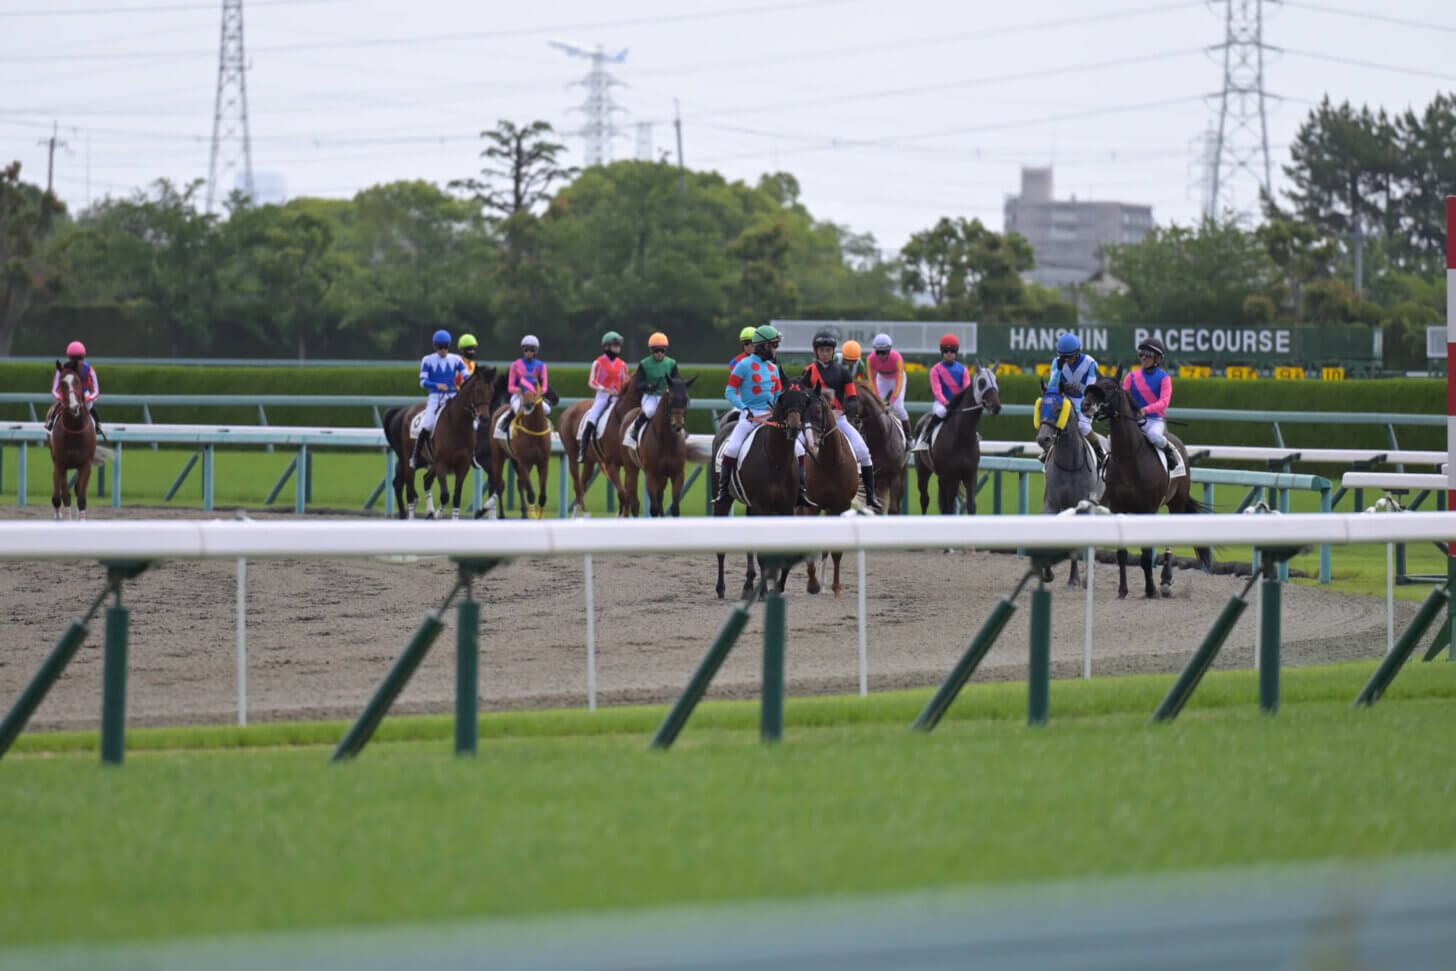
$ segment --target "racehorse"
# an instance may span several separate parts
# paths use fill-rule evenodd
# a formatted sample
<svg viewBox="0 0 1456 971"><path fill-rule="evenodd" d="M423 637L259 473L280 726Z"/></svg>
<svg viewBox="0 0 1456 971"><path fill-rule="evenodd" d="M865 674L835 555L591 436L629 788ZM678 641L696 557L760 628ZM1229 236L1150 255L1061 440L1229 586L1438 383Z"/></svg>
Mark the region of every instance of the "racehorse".
<svg viewBox="0 0 1456 971"><path fill-rule="evenodd" d="M805 466L805 484L808 497L819 508L795 510L797 514L813 516L819 513L838 515L848 511L859 490L859 468L851 444L835 422L832 407L825 398L814 396L805 415L817 443L817 448ZM833 557L833 580L831 586L837 600L842 596L840 577L842 552L825 552L820 555L819 569L823 571L826 559ZM822 590L813 558L805 562L808 576L807 593L816 595ZM846 399L844 406L847 418L853 422L858 415L858 395Z"/></svg>
<svg viewBox="0 0 1456 971"><path fill-rule="evenodd" d="M672 486L672 502L666 513L674 517L679 517L687 456L685 418L690 398L688 389L697 378L690 379L668 378L666 391L653 418L644 425L635 448L623 445L621 450L623 457L624 493L630 504L630 516L640 516L638 485L639 470L645 477L650 517L664 516L664 493L669 482ZM623 415L621 427L629 430L641 409L634 409Z"/></svg>
<svg viewBox="0 0 1456 971"><path fill-rule="evenodd" d="M855 379L856 399L859 403L857 418L850 419L860 430L871 455L881 507L891 514L897 514L901 511L904 494L908 443L905 436L904 427L884 404L867 375L860 375Z"/></svg>
<svg viewBox="0 0 1456 971"><path fill-rule="evenodd" d="M520 395L520 409L511 421L507 431L508 438L504 441L496 437L494 430L508 408L509 402L492 414L489 426L490 472L489 478L492 498L499 499L503 485L503 468L507 458L513 463L522 498L521 509L522 518L543 518L546 503L553 429L542 403L543 395L539 392L522 388ZM538 506L530 475L533 470L537 473L540 491L540 502ZM552 394L549 390L545 396L548 401Z"/></svg>
<svg viewBox="0 0 1456 971"><path fill-rule="evenodd" d="M574 490L571 513L586 512L585 494L595 468L600 467L617 493L619 517L629 516L630 502L622 483L620 472L622 464L621 444L622 416L631 409L640 407L641 392L630 373L615 402L602 417L583 462L577 460L579 436L582 420L591 405L590 398L577 402L567 408L560 419L559 432Z"/></svg>
<svg viewBox="0 0 1456 971"><path fill-rule="evenodd" d="M736 467L736 474L730 482L730 499L714 503L713 517L729 516L735 498L746 506L749 516L793 515L798 497L798 467L794 443L804 429L805 415L814 392L795 380L787 383L780 393L769 418L756 420L762 427L743 448ZM711 484L715 497L718 492L718 470L716 460L724 440L733 426L731 422L719 429L713 445L714 469ZM745 599L751 594L756 574L753 554L747 555L747 572L742 594ZM724 554L718 553L716 593L720 600L724 597ZM805 445L811 457L817 444L811 429ZM788 570L781 570L777 590L782 593Z"/></svg>
<svg viewBox="0 0 1456 971"><path fill-rule="evenodd" d="M54 519L62 519L61 507L64 502L68 518L86 519L86 491L97 450L96 430L86 403L77 366L69 361L64 364L55 362L60 378L61 402L56 406L58 413L47 438L53 465L53 501ZM71 507L71 493L67 473L73 469L77 472L75 488L76 508Z"/></svg>
<svg viewBox="0 0 1456 971"><path fill-rule="evenodd" d="M1073 412L1070 398L1056 391L1047 392L1044 386L1038 412L1037 445L1047 453L1044 468L1044 491L1043 514L1056 514L1065 509L1076 508L1081 501L1099 498L1099 485L1095 457L1078 424L1078 416ZM1072 556L1068 582L1069 587L1078 587L1078 560ZM1050 567L1045 567L1041 578L1050 583L1052 571Z"/></svg>
<svg viewBox="0 0 1456 971"><path fill-rule="evenodd" d="M1111 443L1104 473L1103 503L1114 513L1155 514L1164 505L1174 514L1191 514L1209 511L1191 496L1191 476L1185 475L1171 481L1160 451L1149 442L1140 429L1135 406L1130 395L1120 386L1121 367L1111 375L1102 375L1085 393L1083 408L1090 411L1095 420L1109 419ZM1145 547L1141 550L1141 565L1145 579L1145 597L1155 599L1159 594L1152 581L1153 548ZM1165 547L1160 582L1163 597L1171 595L1172 576L1171 549ZM1127 549L1119 549L1117 556L1120 574L1118 596L1124 599L1128 593L1126 573ZM1211 571L1212 555L1210 548L1200 547L1194 550L1205 571ZM1189 468L1186 450L1182 442L1170 433L1164 433L1182 455L1185 468Z"/></svg>
<svg viewBox="0 0 1456 971"><path fill-rule="evenodd" d="M965 486L967 514L974 515L976 510L975 494L980 457L978 426L983 410L995 416L1002 408L994 366L976 367L971 384L947 401L947 417L941 422L935 441L916 455L916 470L922 515L929 506L928 483L931 473L937 476L939 512L943 515L955 515L958 490ZM927 414L917 425L917 437L929 418Z"/></svg>
<svg viewBox="0 0 1456 971"><path fill-rule="evenodd" d="M432 488L437 477L441 483L441 514L450 496L446 476L454 473L453 518L458 518L462 487L475 453L475 421L491 399L495 374L494 367L477 366L475 372L463 382L457 393L442 406L431 440L424 483L428 518L436 518ZM413 421L424 412L425 402L390 409L384 416L383 424L387 439L397 458L393 483L399 519L414 518L417 495L414 484L415 470L410 462L414 448Z"/></svg>

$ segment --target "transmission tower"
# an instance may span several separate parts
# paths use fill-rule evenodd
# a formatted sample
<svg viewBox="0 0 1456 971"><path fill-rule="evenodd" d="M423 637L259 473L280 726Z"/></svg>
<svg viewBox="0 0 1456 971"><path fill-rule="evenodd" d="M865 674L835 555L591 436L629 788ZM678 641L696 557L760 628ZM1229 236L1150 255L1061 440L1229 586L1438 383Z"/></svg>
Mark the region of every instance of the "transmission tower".
<svg viewBox="0 0 1456 971"><path fill-rule="evenodd" d="M592 65L586 77L572 84L586 88L586 100L575 109L584 113L585 122L580 132L584 140L584 160L587 167L603 164L610 160L611 140L621 133L614 123L613 114L624 110L612 103L611 88L623 84L607 72L604 65L608 63L622 63L628 54L625 48L613 55L607 55L600 44L592 51L577 45L548 40L549 45L565 51L568 55L588 59Z"/></svg>
<svg viewBox="0 0 1456 971"><path fill-rule="evenodd" d="M1212 175L1206 215L1217 217L1222 210L1248 211L1251 205L1257 205L1257 192L1248 192L1250 180L1266 192L1272 185L1267 122L1264 59L1263 23L1265 6L1275 6L1280 0L1209 0L1210 8L1225 18L1225 40L1210 50L1222 52L1223 82L1211 156ZM1236 191L1242 182L1247 194Z"/></svg>
<svg viewBox="0 0 1456 971"><path fill-rule="evenodd" d="M223 0L217 83L206 204L206 212L212 212L218 186L220 158L222 175L232 171L241 173L243 190L251 199L254 188L246 89L246 63L244 49L242 0Z"/></svg>

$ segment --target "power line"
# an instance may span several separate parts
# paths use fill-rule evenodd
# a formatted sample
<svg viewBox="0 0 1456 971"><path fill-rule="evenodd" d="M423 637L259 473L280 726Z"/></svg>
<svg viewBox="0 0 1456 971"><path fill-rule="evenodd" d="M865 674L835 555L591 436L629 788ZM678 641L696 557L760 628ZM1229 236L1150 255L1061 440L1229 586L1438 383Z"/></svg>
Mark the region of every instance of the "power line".
<svg viewBox="0 0 1456 971"><path fill-rule="evenodd" d="M1456 82L1456 75L1420 69L1380 63L1333 55L1329 55L1289 48L1272 48L1284 54L1316 60L1396 73Z"/></svg>
<svg viewBox="0 0 1456 971"><path fill-rule="evenodd" d="M216 11L216 3L187 3L183 4L163 4L136 6L118 6L83 8L40 8L0 11L0 17L50 17L79 15L92 16L117 14L128 15L143 13L164 13L188 11ZM253 0L252 7L282 7L301 6L328 3L353 2L353 0Z"/></svg>
<svg viewBox="0 0 1456 971"><path fill-rule="evenodd" d="M1298 0L1283 0L1284 6L1305 9L1317 12L1348 17L1366 21L1374 21L1456 34L1456 26L1439 24L1409 19L1302 2Z"/></svg>

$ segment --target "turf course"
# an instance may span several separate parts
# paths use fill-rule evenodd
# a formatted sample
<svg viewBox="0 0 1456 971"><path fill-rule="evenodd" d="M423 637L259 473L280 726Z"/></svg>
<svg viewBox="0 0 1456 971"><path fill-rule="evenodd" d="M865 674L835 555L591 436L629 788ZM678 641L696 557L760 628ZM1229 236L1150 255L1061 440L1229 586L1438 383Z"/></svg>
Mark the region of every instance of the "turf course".
<svg viewBox="0 0 1456 971"><path fill-rule="evenodd" d="M486 715L479 758L457 762L449 754L447 718L387 719L378 742L351 765L324 765L341 724L136 730L125 767L106 771L96 763L94 734L28 735L0 768L0 835L8 876L0 893L0 942L13 946L257 930L638 907L667 903L876 891L1331 857L1365 857L1456 849L1456 761L1449 743L1456 720L1456 665L1411 664L1377 707L1352 712L1349 702L1374 666L1367 663L1285 671L1284 707L1275 719L1258 714L1251 672L1213 672L1177 724L1153 728L1145 719L1171 678L1143 677L1054 683L1052 724L1035 731L1024 726L1025 685L971 685L934 736L914 736L905 729L926 690L857 698L790 699L786 743L767 749L756 744L754 706L744 703L708 704L669 754L645 750L662 708Z"/></svg>

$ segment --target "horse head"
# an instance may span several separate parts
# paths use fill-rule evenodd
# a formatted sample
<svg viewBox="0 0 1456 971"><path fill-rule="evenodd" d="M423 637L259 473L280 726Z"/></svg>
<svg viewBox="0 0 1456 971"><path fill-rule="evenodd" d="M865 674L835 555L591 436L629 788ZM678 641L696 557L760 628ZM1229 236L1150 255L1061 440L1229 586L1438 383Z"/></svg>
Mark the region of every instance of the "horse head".
<svg viewBox="0 0 1456 971"><path fill-rule="evenodd" d="M976 404L992 415L1000 414L1002 405L999 393L999 385L995 373L997 365L993 364L987 367L976 367L971 386L973 399Z"/></svg>
<svg viewBox="0 0 1456 971"><path fill-rule="evenodd" d="M668 378L667 399L669 423L673 433L680 436L685 436L685 428L686 414L690 400L689 388L697 379L697 375L685 381L679 378Z"/></svg>
<svg viewBox="0 0 1456 971"><path fill-rule="evenodd" d="M1085 389L1082 407L1084 413L1088 414L1095 420L1102 420L1113 415L1121 415L1132 416L1131 403L1123 391L1115 373L1111 375L1102 375L1090 386Z"/></svg>
<svg viewBox="0 0 1456 971"><path fill-rule="evenodd" d="M495 378L495 371L493 367L477 366L476 370L461 384L456 396L461 401L461 405L474 422L480 411L489 407L492 401L493 386Z"/></svg>
<svg viewBox="0 0 1456 971"><path fill-rule="evenodd" d="M523 388L520 395L521 401L520 411L522 415L528 415L534 412L542 400L542 394L537 390L529 388Z"/></svg>
<svg viewBox="0 0 1456 971"><path fill-rule="evenodd" d="M1075 418L1071 416L1067 397L1056 391L1042 394L1037 416L1038 424L1036 438L1037 446L1044 451L1050 448L1064 428L1070 425L1075 425Z"/></svg>
<svg viewBox="0 0 1456 971"><path fill-rule="evenodd" d="M73 416L78 415L82 409L84 397L80 389L80 382L78 370L73 362L68 361L64 364L56 362L57 370L60 376L59 385L62 395L61 399L67 411Z"/></svg>
<svg viewBox="0 0 1456 971"><path fill-rule="evenodd" d="M796 379L787 383L779 395L773 409L773 420L782 426L786 438L791 440L799 436L805 427L805 417L812 417L814 392L804 386ZM813 454L817 451L817 445L812 436L807 436L806 448Z"/></svg>

